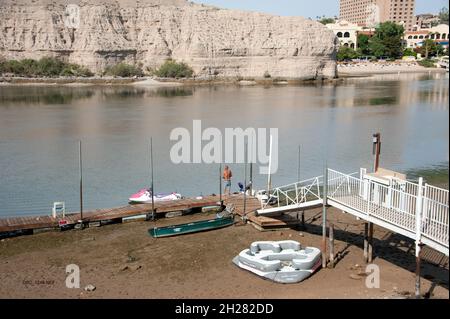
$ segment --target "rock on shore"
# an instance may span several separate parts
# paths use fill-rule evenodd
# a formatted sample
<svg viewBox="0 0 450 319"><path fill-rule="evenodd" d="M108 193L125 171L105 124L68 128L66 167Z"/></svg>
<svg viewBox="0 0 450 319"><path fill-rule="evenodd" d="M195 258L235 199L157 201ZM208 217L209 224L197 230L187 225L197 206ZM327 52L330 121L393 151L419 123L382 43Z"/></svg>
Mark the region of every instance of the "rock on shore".
<svg viewBox="0 0 450 319"><path fill-rule="evenodd" d="M123 1L103 0L96 1L64 0L2 0L0 4L0 58L10 59L37 58L48 56L62 57L69 62L85 65L97 73L107 66L122 62L142 64L143 68L156 68L169 58L185 62L192 66L197 76L206 77L213 75L221 77L261 77L265 76L302 79L332 78L336 76L336 52L338 44L334 34L320 23L300 17L282 17L259 13L220 9L215 7L196 4L183 0L127 0Z"/></svg>

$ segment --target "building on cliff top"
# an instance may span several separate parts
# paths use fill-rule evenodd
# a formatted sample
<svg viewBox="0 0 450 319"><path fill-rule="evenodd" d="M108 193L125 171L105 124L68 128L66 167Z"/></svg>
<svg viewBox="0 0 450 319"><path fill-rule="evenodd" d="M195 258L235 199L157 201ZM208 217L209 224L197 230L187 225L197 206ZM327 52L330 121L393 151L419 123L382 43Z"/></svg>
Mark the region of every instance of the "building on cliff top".
<svg viewBox="0 0 450 319"><path fill-rule="evenodd" d="M350 22L362 25L368 27L373 27L382 22L390 21L404 25L405 30L411 30L416 21L414 16L415 6L415 0L340 0L340 19L344 19Z"/></svg>

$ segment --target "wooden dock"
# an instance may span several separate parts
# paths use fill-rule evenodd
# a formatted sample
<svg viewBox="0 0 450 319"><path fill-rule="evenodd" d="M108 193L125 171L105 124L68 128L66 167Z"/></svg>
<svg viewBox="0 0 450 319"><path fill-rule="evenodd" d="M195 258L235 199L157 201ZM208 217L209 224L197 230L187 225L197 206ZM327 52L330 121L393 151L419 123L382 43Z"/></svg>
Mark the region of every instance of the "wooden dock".
<svg viewBox="0 0 450 319"><path fill-rule="evenodd" d="M259 200L254 197L247 197L246 202L246 210L244 213L244 199L242 194L236 194L232 195L223 195L222 198L226 206L232 204L235 208L235 213L240 216L243 217L258 229L263 230L267 229L292 227L298 224L298 220L288 215L284 215L277 217L273 217L256 216L256 210L262 208ZM66 214L63 219L61 215L54 218L49 214L40 216L13 217L0 219L0 233L8 233L21 232L30 233L44 229L57 229L60 227L59 222L63 220L67 223L66 226L69 227L76 225L80 219L80 212ZM83 212L83 223L87 224L94 223L101 225L114 222L122 222L122 219L150 214L152 211L152 204L138 204L114 208L92 210ZM201 209L207 207L219 205L220 197L216 195L213 195L200 198L185 198L180 200L163 202L155 202L155 217L159 218L164 217L166 213L186 211L192 209Z"/></svg>
<svg viewBox="0 0 450 319"><path fill-rule="evenodd" d="M0 219L0 233L5 232L11 232L25 230L30 230L46 228L59 228L59 221L64 220L70 225L77 224L81 217L79 212L66 214L63 219L61 215L54 219L51 215L37 216L15 217ZM100 209L83 212L83 223L102 222L120 220L123 218L147 214L152 212L152 204L139 204L137 205L129 205L121 207L105 209ZM183 211L191 209L200 208L219 205L220 200L219 196L205 196L200 199L194 198L187 198L175 201L159 202L155 202L155 213L157 217L170 212ZM228 199L224 195L223 200Z"/></svg>
<svg viewBox="0 0 450 319"><path fill-rule="evenodd" d="M247 198L246 207L246 212L244 215L243 206L243 199L241 195L240 198L231 198L225 202L229 203L233 203L235 206L235 213L242 217L246 217L247 221L251 223L255 228L261 231L277 229L284 228L289 228L297 226L300 223L298 219L286 214L282 214L279 216L274 217L260 216L256 216L256 211L262 207L259 200L254 197Z"/></svg>

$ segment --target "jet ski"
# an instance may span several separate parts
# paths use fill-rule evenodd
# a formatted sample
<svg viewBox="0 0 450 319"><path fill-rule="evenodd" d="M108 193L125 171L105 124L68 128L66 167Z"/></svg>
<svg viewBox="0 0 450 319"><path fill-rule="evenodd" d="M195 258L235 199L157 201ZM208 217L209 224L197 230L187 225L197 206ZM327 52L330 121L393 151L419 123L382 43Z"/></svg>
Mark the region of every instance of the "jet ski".
<svg viewBox="0 0 450 319"><path fill-rule="evenodd" d="M270 199L266 190L261 190L256 193L255 197L260 201L262 205L276 205L278 202L278 196L274 195L275 194L270 194Z"/></svg>
<svg viewBox="0 0 450 319"><path fill-rule="evenodd" d="M129 203L132 204L147 204L152 203L152 190L153 189L149 188L147 189L143 189L139 190L136 194L131 195L129 199ZM182 199L182 197L180 194L173 192L175 193L165 194L155 194L154 197L154 201L157 202L166 201L170 201Z"/></svg>

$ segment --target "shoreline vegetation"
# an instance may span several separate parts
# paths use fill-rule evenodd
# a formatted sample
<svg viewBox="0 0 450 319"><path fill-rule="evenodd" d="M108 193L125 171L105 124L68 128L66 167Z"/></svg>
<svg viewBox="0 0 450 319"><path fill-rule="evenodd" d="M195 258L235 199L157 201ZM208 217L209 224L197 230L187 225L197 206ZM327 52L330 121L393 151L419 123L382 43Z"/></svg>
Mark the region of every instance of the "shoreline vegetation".
<svg viewBox="0 0 450 319"><path fill-rule="evenodd" d="M148 69L144 72L141 66L121 63L108 67L98 76L83 66L64 62L54 58L43 58L39 60L32 59L0 61L0 85L58 85L77 86L100 85L125 85L156 86L205 85L232 84L244 86L259 85L293 85L322 82L333 83L351 77L368 77L378 74L421 73L445 73L445 69L425 67L416 62L396 61L337 62L338 77L332 79L326 79L322 78L312 79L273 77L269 77L265 74L258 78L246 78L240 77L226 78L215 75L208 77L196 77L194 71L185 63L179 63L173 60L168 60L157 70Z"/></svg>

